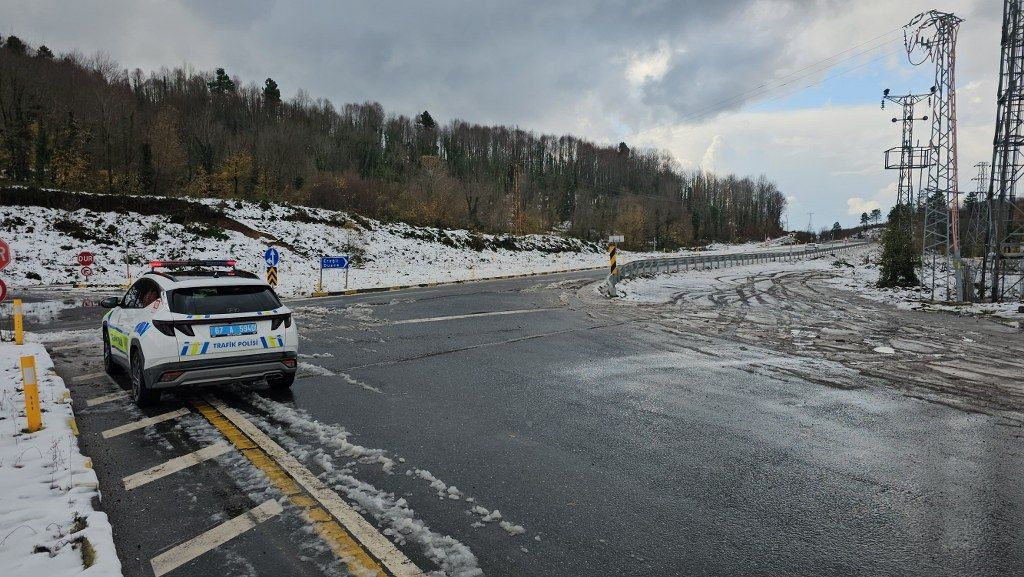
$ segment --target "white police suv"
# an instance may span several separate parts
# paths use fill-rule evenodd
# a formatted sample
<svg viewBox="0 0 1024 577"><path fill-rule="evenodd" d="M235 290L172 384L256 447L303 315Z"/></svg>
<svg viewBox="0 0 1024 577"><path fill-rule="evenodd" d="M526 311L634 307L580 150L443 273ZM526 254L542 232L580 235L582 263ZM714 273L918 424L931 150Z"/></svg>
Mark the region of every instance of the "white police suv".
<svg viewBox="0 0 1024 577"><path fill-rule="evenodd" d="M188 261L151 261L149 270L132 285L122 298L111 297L101 300L102 307L111 309L102 319L104 369L110 374L126 369L130 376L133 400L140 405L157 402L163 389L231 383L253 383L265 381L273 387L290 387L294 381L297 364L297 330L290 310L282 304L271 287L251 272L235 269L235 260L192 260Z"/></svg>

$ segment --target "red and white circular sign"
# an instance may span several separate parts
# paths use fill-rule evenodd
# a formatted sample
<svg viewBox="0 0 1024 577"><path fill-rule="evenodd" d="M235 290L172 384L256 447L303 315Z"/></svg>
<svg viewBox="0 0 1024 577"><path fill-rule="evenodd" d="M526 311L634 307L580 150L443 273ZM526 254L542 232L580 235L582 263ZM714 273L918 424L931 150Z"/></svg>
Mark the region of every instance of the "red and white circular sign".
<svg viewBox="0 0 1024 577"><path fill-rule="evenodd" d="M81 267L87 267L91 266L94 262L94 254L90 252L86 251L81 251L77 256L77 260Z"/></svg>
<svg viewBox="0 0 1024 577"><path fill-rule="evenodd" d="M87 278L91 276L93 273L93 269L87 266L83 266L81 270L81 274Z"/></svg>
<svg viewBox="0 0 1024 577"><path fill-rule="evenodd" d="M2 302L6 299L7 293L7 288L5 284L1 279L0 281L0 302Z"/></svg>
<svg viewBox="0 0 1024 577"><path fill-rule="evenodd" d="M13 254L11 250L9 245L2 239L0 239L0 270L6 267L13 259Z"/></svg>

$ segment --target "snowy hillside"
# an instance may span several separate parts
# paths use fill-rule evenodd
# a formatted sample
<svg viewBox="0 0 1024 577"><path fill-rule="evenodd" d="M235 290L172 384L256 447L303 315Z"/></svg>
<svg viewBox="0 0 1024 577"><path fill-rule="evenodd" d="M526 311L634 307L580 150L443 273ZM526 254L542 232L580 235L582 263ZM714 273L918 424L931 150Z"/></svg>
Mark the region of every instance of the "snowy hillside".
<svg viewBox="0 0 1024 577"><path fill-rule="evenodd" d="M129 270L136 278L150 259L237 258L240 267L263 274L263 252L269 246L277 247L281 255L279 292L283 294L306 294L314 290L319 274L320 255L346 255L354 258L348 281L352 288L478 278L519 273L604 266L607 258L601 247L574 239L536 235L517 238L477 234L462 230L442 230L376 221L334 211L275 204L261 206L253 203L207 199L200 202L221 211L231 226L215 227L203 224L176 224L163 216L134 213L102 212L81 209L74 211L32 206L8 206L0 208L0 233L11 245L17 260L3 271L5 281L14 286L65 284L83 281L75 256L84 249L96 254L90 285L124 284ZM343 271L325 271L325 286L332 291L343 287Z"/></svg>

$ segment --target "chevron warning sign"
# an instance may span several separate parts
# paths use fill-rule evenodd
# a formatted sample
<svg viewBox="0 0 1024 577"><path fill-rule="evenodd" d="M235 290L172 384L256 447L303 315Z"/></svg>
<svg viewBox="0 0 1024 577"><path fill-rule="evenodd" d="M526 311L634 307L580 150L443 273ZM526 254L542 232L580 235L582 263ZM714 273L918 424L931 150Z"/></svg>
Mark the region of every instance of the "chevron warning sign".
<svg viewBox="0 0 1024 577"><path fill-rule="evenodd" d="M278 283L278 275L276 266L267 267L267 281L271 287L276 287Z"/></svg>

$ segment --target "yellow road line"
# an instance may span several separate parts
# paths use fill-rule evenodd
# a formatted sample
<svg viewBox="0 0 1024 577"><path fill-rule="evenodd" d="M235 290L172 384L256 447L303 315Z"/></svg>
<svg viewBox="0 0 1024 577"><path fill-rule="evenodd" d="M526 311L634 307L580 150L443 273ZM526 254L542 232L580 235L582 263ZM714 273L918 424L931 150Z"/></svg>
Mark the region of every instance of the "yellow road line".
<svg viewBox="0 0 1024 577"><path fill-rule="evenodd" d="M302 488L282 466L220 411L208 402L201 400L192 400L193 406L237 448L250 462L264 473L277 489L287 496L290 502L302 512L306 520L352 573L358 575L393 575L374 557L314 498Z"/></svg>

